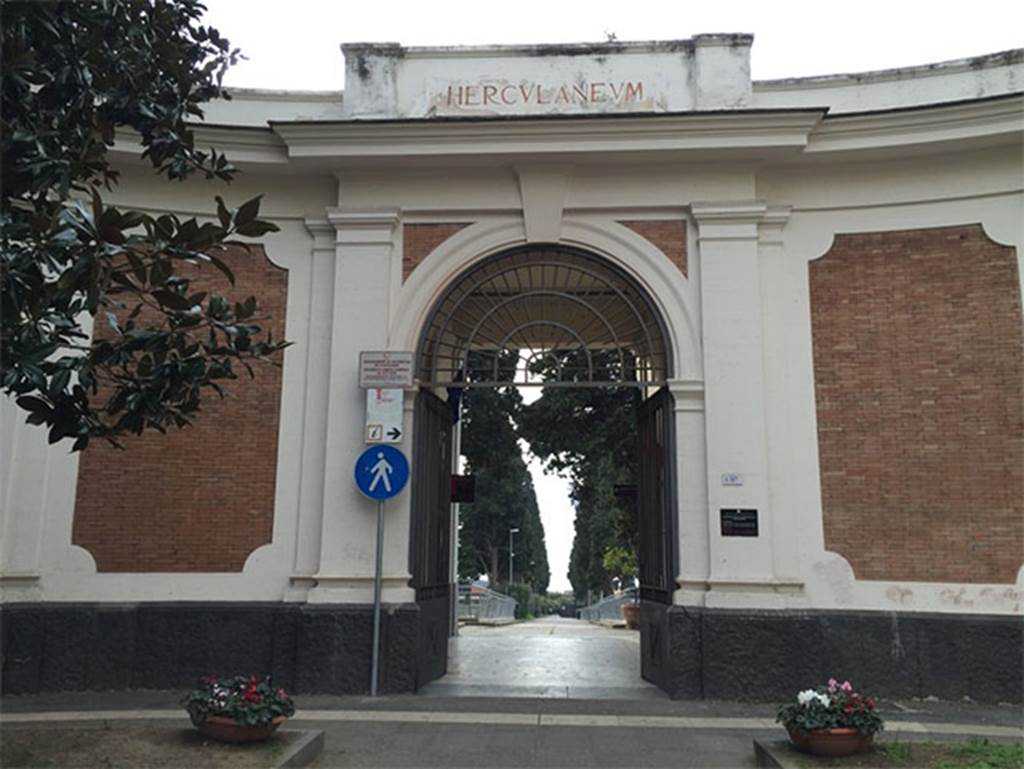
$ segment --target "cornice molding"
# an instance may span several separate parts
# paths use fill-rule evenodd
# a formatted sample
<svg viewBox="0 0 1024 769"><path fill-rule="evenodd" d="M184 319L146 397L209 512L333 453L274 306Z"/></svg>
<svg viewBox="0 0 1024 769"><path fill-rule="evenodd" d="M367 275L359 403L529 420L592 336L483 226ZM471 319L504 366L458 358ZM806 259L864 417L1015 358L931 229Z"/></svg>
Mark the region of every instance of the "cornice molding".
<svg viewBox="0 0 1024 769"><path fill-rule="evenodd" d="M690 208L691 214L697 225L699 240L703 242L718 241L755 240L758 236L758 226L768 209L764 202L756 200L739 201L705 202L693 202Z"/></svg>
<svg viewBox="0 0 1024 769"><path fill-rule="evenodd" d="M859 151L984 139L1020 140L1024 135L1024 93L1012 97L929 107L863 114L827 116L812 133L805 151L807 155L825 153Z"/></svg>
<svg viewBox="0 0 1024 769"><path fill-rule="evenodd" d="M704 402L705 394L703 381L693 380L672 379L667 382L667 386L675 400L675 412L703 412L705 408Z"/></svg>
<svg viewBox="0 0 1024 769"><path fill-rule="evenodd" d="M790 206L768 206L760 221L759 234L759 243L767 245L781 245L783 241L782 233L789 221L792 210Z"/></svg>
<svg viewBox="0 0 1024 769"><path fill-rule="evenodd" d="M189 126L193 132L196 146L200 148L214 147L226 155L233 164L285 165L289 162L287 147L281 139L268 128L233 126L218 126L198 124ZM115 131L115 144L109 151L112 157L119 159L135 159L140 161L143 148L140 135L132 129L122 127Z"/></svg>
<svg viewBox="0 0 1024 769"><path fill-rule="evenodd" d="M808 135L821 120L823 110L771 112L737 112L706 114L611 116L599 118L556 118L469 120L367 121L300 123L272 122L271 127L287 147L289 157L351 159L473 156L501 154L542 156L556 153L576 155L616 152L739 150L799 152L807 145Z"/></svg>
<svg viewBox="0 0 1024 769"><path fill-rule="evenodd" d="M400 220L400 213L397 209L364 211L336 208L329 208L326 212L327 221L333 226L336 234L336 243L351 245L391 245Z"/></svg>

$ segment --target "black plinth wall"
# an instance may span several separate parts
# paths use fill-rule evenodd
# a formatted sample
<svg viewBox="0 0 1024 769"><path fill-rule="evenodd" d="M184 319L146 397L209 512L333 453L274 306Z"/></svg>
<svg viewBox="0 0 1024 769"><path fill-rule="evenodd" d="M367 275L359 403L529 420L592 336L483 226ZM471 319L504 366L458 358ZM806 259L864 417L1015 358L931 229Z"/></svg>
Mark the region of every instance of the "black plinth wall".
<svg viewBox="0 0 1024 769"><path fill-rule="evenodd" d="M286 603L154 603L150 604L8 604L2 607L3 693L8 694L63 690L174 689L191 688L201 676L270 673L275 684L300 693L364 694L369 692L372 634L372 607L363 605L302 605ZM419 609L414 605L386 605L382 617L381 693L414 690Z"/></svg>
<svg viewBox="0 0 1024 769"><path fill-rule="evenodd" d="M650 665L644 665L645 674L674 698L779 701L830 678L847 679L877 696L897 698L933 696L954 701L966 696L983 703L1022 701L1024 643L1021 618L1013 616L847 611L783 611L727 610L674 606L645 611L642 620L657 626ZM364 605L309 605L277 603L11 604L0 607L4 694L67 690L186 689L202 675L270 672L278 684L298 693L366 694L369 688L372 608ZM414 692L421 617L417 605L385 606L382 628L381 691L385 693Z"/></svg>
<svg viewBox="0 0 1024 769"><path fill-rule="evenodd" d="M674 698L786 701L798 691L827 682L828 678L851 681L858 687L882 698L933 697L949 700L969 698L984 703L1022 702L1024 643L1021 617L994 615L961 615L930 613L846 611L770 611L705 609L676 606L669 609L669 629L673 667L666 691Z"/></svg>

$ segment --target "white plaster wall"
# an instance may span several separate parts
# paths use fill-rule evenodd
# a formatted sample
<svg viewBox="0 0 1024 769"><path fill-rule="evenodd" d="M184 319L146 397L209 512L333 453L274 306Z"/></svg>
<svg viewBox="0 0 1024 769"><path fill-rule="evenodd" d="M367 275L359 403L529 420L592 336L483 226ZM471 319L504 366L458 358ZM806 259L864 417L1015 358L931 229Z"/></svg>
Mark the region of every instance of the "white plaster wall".
<svg viewBox="0 0 1024 769"><path fill-rule="evenodd" d="M347 99L343 109L348 116L368 119L539 114L597 114L615 112L659 112L744 106L750 98L749 37L738 43L730 37L700 36L694 40L646 43L428 48L402 48L390 44L345 46ZM627 98L628 86L641 89ZM580 94L573 93L573 85L580 85ZM460 88L471 90L461 99Z"/></svg>
<svg viewBox="0 0 1024 769"><path fill-rule="evenodd" d="M214 125L265 127L269 121L284 120L337 120L343 118L343 93L339 91L289 91L242 88L229 88L230 100L218 99L204 105L205 122Z"/></svg>
<svg viewBox="0 0 1024 769"><path fill-rule="evenodd" d="M652 54L641 49L617 57L627 62L619 69L615 55L528 57L512 47L425 49L406 49L416 63L397 72L392 102L366 108L374 117L427 117L428 83L475 82L488 77L516 82L538 77L572 81L569 72L593 79L611 76L655 76L658 110L758 108L762 109L828 107L831 114L870 112L1007 95L1024 91L1024 55L1019 51L880 71L750 82L748 46L738 61L729 61L738 54L733 47L714 45L713 35L698 49L698 62L683 51L676 54ZM265 127L269 121L323 121L347 119L358 113L362 88L358 82L349 82L350 103L346 106L342 91L315 92L233 88L231 101L217 100L205 106L207 123L215 125Z"/></svg>
<svg viewBox="0 0 1024 769"><path fill-rule="evenodd" d="M289 270L288 338L294 342L285 357L273 542L253 553L240 574L97 574L88 553L69 544L78 460L63 447L46 447L44 432L24 426L9 403L0 404L2 583L5 600L291 600L367 602L371 594L374 506L355 492L350 477L352 461L362 446L363 403L355 383L358 350L376 348L414 350L429 310L451 279L478 259L531 237L525 220L552 204L563 208L544 212L541 231L614 260L648 289L667 322L676 366L673 380L679 445L681 586L675 601L706 606L881 609L1009 613L1020 612L1021 577L1014 586L870 582L855 580L844 560L824 550L819 489L806 263L827 251L834 233L981 223L992 237L1023 252L1020 141L982 148L951 140L931 154L883 160L876 155L817 153L812 161L793 152L774 164L745 153L721 161L658 159L637 141L645 163L626 163L621 155L530 177L530 142L521 143L517 158L502 157L478 168L352 169L304 160L272 173L249 169L231 187L210 183L161 184L151 173L131 165L113 199L139 208L207 216L217 192L236 205L254 194L266 193L263 213L282 227L265 241L269 258ZM411 600L408 577L409 494L405 491L388 508L385 550L385 601ZM689 275L686 279L657 249L616 221L681 217L688 218ZM403 285L401 278L402 222L473 222L430 255ZM717 528L717 508L730 500L765 510L761 542L723 542ZM718 476L739 460L755 468L757 487L722 490ZM752 428L764 437L750 456L733 451ZM743 397L743 387L755 387L764 407ZM737 344L721 344L719 334L732 328ZM411 435L411 392L407 400L406 435Z"/></svg>
<svg viewBox="0 0 1024 769"><path fill-rule="evenodd" d="M999 96L1021 92L1024 88L1024 56L1020 50L999 54L905 68L860 73L754 82L752 103L756 108L829 107L831 114L878 111Z"/></svg>

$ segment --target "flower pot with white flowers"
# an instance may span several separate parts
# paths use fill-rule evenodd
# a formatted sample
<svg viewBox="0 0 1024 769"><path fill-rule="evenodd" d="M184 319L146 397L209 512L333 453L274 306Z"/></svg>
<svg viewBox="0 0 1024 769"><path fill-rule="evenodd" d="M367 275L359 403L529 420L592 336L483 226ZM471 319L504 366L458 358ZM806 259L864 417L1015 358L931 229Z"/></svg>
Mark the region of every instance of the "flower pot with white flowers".
<svg viewBox="0 0 1024 769"><path fill-rule="evenodd" d="M209 738L225 742L241 743L265 740L295 712L294 702L283 688L273 688L269 676L261 678L254 674L221 679L215 676L205 676L200 681L200 687L188 693L182 703L199 732Z"/></svg>
<svg viewBox="0 0 1024 769"><path fill-rule="evenodd" d="M839 682L833 678L826 685L798 692L795 701L780 706L776 720L787 729L792 742L798 749L820 756L843 756L863 752L869 748L875 734L884 728L883 720L877 711L875 700L855 690L849 681Z"/></svg>

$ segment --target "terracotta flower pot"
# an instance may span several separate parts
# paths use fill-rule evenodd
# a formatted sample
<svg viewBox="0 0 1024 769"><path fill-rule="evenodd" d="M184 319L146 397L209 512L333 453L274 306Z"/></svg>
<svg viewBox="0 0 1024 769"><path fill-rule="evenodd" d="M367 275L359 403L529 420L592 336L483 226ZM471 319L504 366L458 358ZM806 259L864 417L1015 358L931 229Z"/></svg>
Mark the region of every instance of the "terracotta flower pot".
<svg viewBox="0 0 1024 769"><path fill-rule="evenodd" d="M788 731L792 743L799 749L812 754L825 757L835 757L851 755L866 751L873 741L873 735L865 735L855 728L836 728L805 731L790 727Z"/></svg>
<svg viewBox="0 0 1024 769"><path fill-rule="evenodd" d="M628 628L633 629L639 629L640 625L640 605L635 603L631 603L622 605L622 613Z"/></svg>
<svg viewBox="0 0 1024 769"><path fill-rule="evenodd" d="M232 717L209 715L204 722L198 725L198 731L206 737L223 742L236 743L256 742L266 740L283 723L287 720L287 716L276 716L269 724L261 725L246 725L240 724Z"/></svg>

